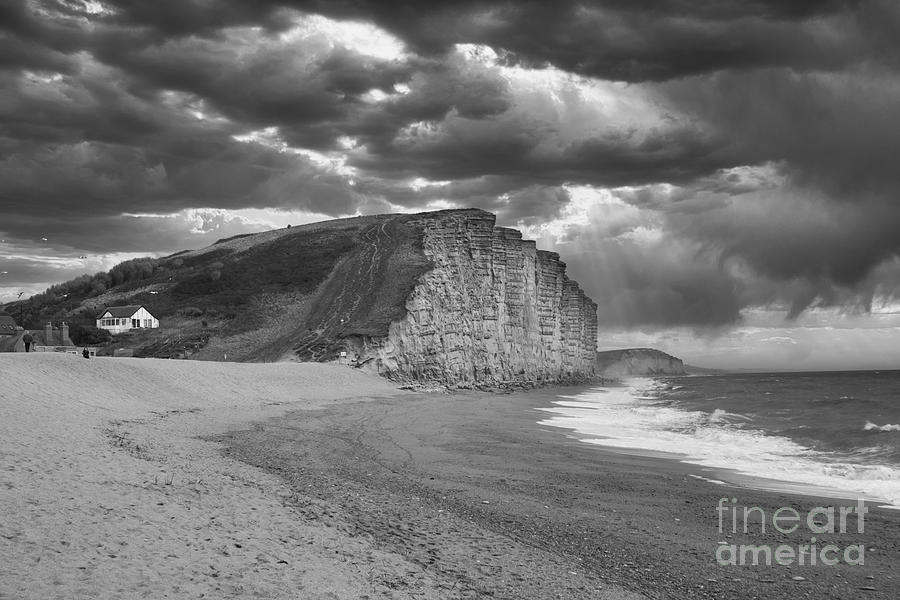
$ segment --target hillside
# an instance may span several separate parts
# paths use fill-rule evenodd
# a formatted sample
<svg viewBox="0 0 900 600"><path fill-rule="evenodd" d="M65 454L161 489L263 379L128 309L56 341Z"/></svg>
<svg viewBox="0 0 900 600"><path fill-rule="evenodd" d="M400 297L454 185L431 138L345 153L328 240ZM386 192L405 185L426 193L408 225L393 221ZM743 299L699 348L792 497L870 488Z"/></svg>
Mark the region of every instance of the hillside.
<svg viewBox="0 0 900 600"><path fill-rule="evenodd" d="M26 302L22 311L15 302L7 306L9 314L25 314L35 327L49 320L88 324L105 305L143 304L161 320L162 329L137 333L116 340L116 344L136 347L138 356L220 358L227 354L230 360L279 360L303 339L298 356L317 360L326 349L314 348L307 328L327 335L333 327L329 314L354 313L343 325L343 332L365 334L384 332L390 321L401 316L402 300L427 264L417 243L418 235L398 219L376 216L337 220L222 240L205 249L182 252L164 258L130 261L103 273L61 284ZM326 292L332 303L309 302L327 279L331 288ZM376 285L387 277L390 268L395 286ZM348 311L347 301L356 302L362 310ZM332 289L347 286L343 294Z"/></svg>
<svg viewBox="0 0 900 600"><path fill-rule="evenodd" d="M658 350L646 348L597 351L596 364L597 375L616 379L626 377L668 375L685 375L686 371L682 360Z"/></svg>
<svg viewBox="0 0 900 600"><path fill-rule="evenodd" d="M514 381L544 382L592 376L596 334L596 306L565 273L565 265L555 253L539 251L517 231L496 227L493 214L471 209L400 215L382 215L342 219L221 240L208 248L124 263L107 273L62 284L20 306L8 305L10 313L25 312L35 322L66 320L85 324L107 305L142 304L161 320L161 328L116 336L113 347L133 347L137 356L260 362L288 360L329 361L338 359L399 380L435 381L452 385L491 385Z"/></svg>

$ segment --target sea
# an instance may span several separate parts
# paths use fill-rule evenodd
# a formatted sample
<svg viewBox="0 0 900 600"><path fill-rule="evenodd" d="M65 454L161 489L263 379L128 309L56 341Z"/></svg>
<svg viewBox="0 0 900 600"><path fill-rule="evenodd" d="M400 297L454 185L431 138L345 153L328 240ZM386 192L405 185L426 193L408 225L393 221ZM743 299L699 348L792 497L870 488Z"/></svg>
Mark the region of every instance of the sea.
<svg viewBox="0 0 900 600"><path fill-rule="evenodd" d="M667 457L702 467L699 478L730 485L738 482L766 489L794 491L835 497L866 498L892 508L900 508L900 371L854 371L850 372L738 374L630 379L621 385L583 389L577 393L557 397L539 424L566 429L575 438L622 452Z"/></svg>

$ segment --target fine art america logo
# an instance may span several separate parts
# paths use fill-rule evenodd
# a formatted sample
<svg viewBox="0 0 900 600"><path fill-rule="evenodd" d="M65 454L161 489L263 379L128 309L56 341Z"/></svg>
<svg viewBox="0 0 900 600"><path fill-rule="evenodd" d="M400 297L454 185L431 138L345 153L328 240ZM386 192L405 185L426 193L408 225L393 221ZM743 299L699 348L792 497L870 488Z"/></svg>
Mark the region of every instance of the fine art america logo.
<svg viewBox="0 0 900 600"><path fill-rule="evenodd" d="M796 545L780 544L730 544L720 541L715 553L718 565L768 565L832 566L841 562L851 565L864 565L865 546L861 544L851 544L842 547L831 543L824 544L818 541L816 536L823 535L845 534L849 532L864 533L865 517L868 511L863 500L857 500L857 506L815 507L804 514L790 507L781 507L770 513L758 506L738 506L737 498L720 498L717 507L719 533L755 535L800 533L804 537L809 534L809 542Z"/></svg>

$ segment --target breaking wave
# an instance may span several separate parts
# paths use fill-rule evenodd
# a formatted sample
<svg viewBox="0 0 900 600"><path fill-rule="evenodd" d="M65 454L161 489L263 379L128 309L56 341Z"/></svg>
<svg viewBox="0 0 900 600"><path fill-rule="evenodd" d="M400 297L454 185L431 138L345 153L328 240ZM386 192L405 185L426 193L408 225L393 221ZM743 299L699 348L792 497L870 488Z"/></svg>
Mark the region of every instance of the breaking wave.
<svg viewBox="0 0 900 600"><path fill-rule="evenodd" d="M892 424L878 425L868 420L863 429L866 431L887 432L891 432L893 431L900 432L900 424Z"/></svg>
<svg viewBox="0 0 900 600"><path fill-rule="evenodd" d="M768 434L754 427L751 417L716 409L712 412L681 409L659 400L656 393L664 389L659 382L649 379L632 379L624 387L595 389L577 395L560 397L550 408L541 409L550 414L539 424L569 429L582 441L608 447L666 454L692 464L734 471L747 476L844 492L850 497L862 494L900 507L900 469L893 465L853 461L852 457L814 450L786 437ZM900 425L876 425L868 422L865 429L871 431L900 431Z"/></svg>

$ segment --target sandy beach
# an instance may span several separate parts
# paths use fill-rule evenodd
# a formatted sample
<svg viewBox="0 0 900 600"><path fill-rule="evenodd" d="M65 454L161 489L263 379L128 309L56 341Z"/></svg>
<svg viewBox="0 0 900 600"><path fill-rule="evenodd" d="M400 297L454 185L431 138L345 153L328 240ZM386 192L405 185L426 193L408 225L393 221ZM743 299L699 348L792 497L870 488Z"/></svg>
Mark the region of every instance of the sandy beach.
<svg viewBox="0 0 900 600"><path fill-rule="evenodd" d="M836 501L723 487L696 479L697 470L674 462L609 453L537 425L554 390L517 394L414 394L343 366L313 364L246 364L128 359L91 359L55 354L0 355L0 462L3 474L0 490L0 598L803 598L894 598L899 585L895 571L900 550L900 512L871 509L864 534L838 536L840 544L866 543L865 566L718 567L714 556L718 543L741 539L717 532L716 500L728 494L739 496L743 504L804 509ZM754 543L809 542L799 534L748 536Z"/></svg>
<svg viewBox="0 0 900 600"><path fill-rule="evenodd" d="M221 455L219 444L198 439L293 410L308 411L360 399L377 400L404 395L388 383L336 365L256 365L113 358L84 360L80 356L32 353L0 355L0 470L0 599L50 598L345 598L386 597L373 575L383 571L393 573L415 572L425 598L440 597L439 589L420 567L359 537L305 518L298 510L294 492L278 477Z"/></svg>

